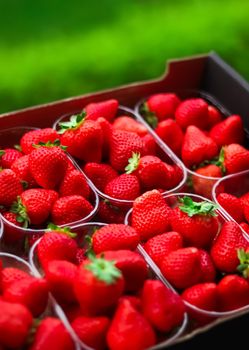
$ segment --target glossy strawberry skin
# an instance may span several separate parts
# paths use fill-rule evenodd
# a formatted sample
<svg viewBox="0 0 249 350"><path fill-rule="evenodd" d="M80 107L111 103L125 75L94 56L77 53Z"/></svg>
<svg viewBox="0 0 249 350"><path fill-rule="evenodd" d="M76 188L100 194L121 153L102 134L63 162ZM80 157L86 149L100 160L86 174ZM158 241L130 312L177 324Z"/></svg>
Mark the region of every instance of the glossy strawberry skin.
<svg viewBox="0 0 249 350"><path fill-rule="evenodd" d="M108 195L109 197L121 200L133 200L137 198L140 194L140 185L138 179L135 175L126 174L122 174L111 181L105 186L104 193Z"/></svg>
<svg viewBox="0 0 249 350"><path fill-rule="evenodd" d="M225 157L224 163L227 175L246 170L249 168L249 151L242 146L238 144L231 144L229 145L224 147L224 159Z"/></svg>
<svg viewBox="0 0 249 350"><path fill-rule="evenodd" d="M216 270L213 262L210 255L207 251L200 249L199 250L199 257L201 272L201 277L200 281L203 282L214 282L216 277Z"/></svg>
<svg viewBox="0 0 249 350"><path fill-rule="evenodd" d="M18 195L20 195L23 191L23 189L20 181L16 175L12 170L8 169L3 169L5 170L0 171L0 205L9 206L16 200Z"/></svg>
<svg viewBox="0 0 249 350"><path fill-rule="evenodd" d="M0 154L0 163L2 168L8 168L10 169L12 165L15 161L16 160L23 156L23 154L19 151L13 148L7 148L2 151L4 152L2 156Z"/></svg>
<svg viewBox="0 0 249 350"><path fill-rule="evenodd" d="M45 143L50 142L48 141L53 142L57 139L59 139L59 135L58 135L57 131L51 128L47 128L43 129L33 130L28 132L23 135L20 141L21 148L23 153L27 154L31 153L34 149L33 145L37 145L41 142Z"/></svg>
<svg viewBox="0 0 249 350"><path fill-rule="evenodd" d="M73 195L79 195L87 199L90 195L90 188L87 182L85 177L79 170L75 169L74 170L68 171L67 171L60 185L59 192L59 193L61 197Z"/></svg>
<svg viewBox="0 0 249 350"><path fill-rule="evenodd" d="M148 132L145 126L144 126L140 123L131 117L129 116L127 116L123 115L125 116L120 116L114 120L113 124L112 124L114 129L117 130L121 130L125 131L132 132L142 137L146 135Z"/></svg>
<svg viewBox="0 0 249 350"><path fill-rule="evenodd" d="M201 195L206 198L211 199L212 197L212 191L215 181L214 179L209 179L209 177L218 178L222 177L223 176L221 168L214 164L210 164L199 168L195 171L196 175L192 175L192 180L193 188L195 193Z"/></svg>
<svg viewBox="0 0 249 350"><path fill-rule="evenodd" d="M124 211L120 208L112 204L108 201L104 200L100 200L99 204L98 213L98 217L101 222L110 223L122 224L124 222L125 218L125 211Z"/></svg>
<svg viewBox="0 0 249 350"><path fill-rule="evenodd" d="M182 102L178 107L175 113L176 122L179 124L182 129L186 129L188 126L192 125L197 127L201 129L206 129L208 125L208 105L203 99L199 98L191 98L193 99L188 99Z"/></svg>
<svg viewBox="0 0 249 350"><path fill-rule="evenodd" d="M101 163L94 163L90 162L92 163L88 163L84 166L83 170L88 178L89 178L98 189L103 192L107 184L111 181L118 176L118 174L110 165Z"/></svg>
<svg viewBox="0 0 249 350"><path fill-rule="evenodd" d="M218 296L217 285L214 283L200 283L202 284L197 284L185 290L182 295L182 298L190 304L195 306L201 309L211 311L217 311L218 307Z"/></svg>
<svg viewBox="0 0 249 350"><path fill-rule="evenodd" d="M227 145L235 143L242 144L244 140L244 134L243 123L241 117L238 115L232 115L215 125L210 131L209 136L215 141L217 145L221 147Z"/></svg>
<svg viewBox="0 0 249 350"><path fill-rule="evenodd" d="M169 119L162 121L158 124L156 129L154 130L157 134L172 150L174 152L178 155L180 155L184 135L182 130L178 124L172 119Z"/></svg>
<svg viewBox="0 0 249 350"><path fill-rule="evenodd" d="M149 111L154 113L158 119L159 121L169 118L174 118L174 114L176 110L176 109L180 103L180 99L178 98L176 94L170 93L164 93L160 94L157 94L153 95L146 101Z"/></svg>
<svg viewBox="0 0 249 350"><path fill-rule="evenodd" d="M117 100L113 99L109 99L101 102L91 103L86 106L85 109L87 115L87 119L94 120L95 122L98 118L102 117L106 119L111 122L115 116L117 112L119 104Z"/></svg>
<svg viewBox="0 0 249 350"><path fill-rule="evenodd" d="M157 145L153 137L149 134L148 134L144 136L143 135L142 140L144 144L144 155L156 155L156 149Z"/></svg>
<svg viewBox="0 0 249 350"><path fill-rule="evenodd" d="M227 211L237 222L241 222L244 220L243 207L241 203L240 199L230 194L226 193L221 193L217 196L217 200L221 207Z"/></svg>
<svg viewBox="0 0 249 350"><path fill-rule="evenodd" d="M12 165L11 168L16 174L19 179L28 183L28 188L37 187L37 184L34 178L31 173L29 165L29 155L24 155L16 160Z"/></svg>
<svg viewBox="0 0 249 350"><path fill-rule="evenodd" d="M210 128L217 124L218 123L222 121L222 115L219 110L215 107L211 105L209 105L208 108L208 127Z"/></svg>
<svg viewBox="0 0 249 350"><path fill-rule="evenodd" d="M1 279L2 291L5 291L12 283L20 281L23 279L26 279L30 277L31 276L27 273L17 268L13 267L7 267L3 269L1 275Z"/></svg>

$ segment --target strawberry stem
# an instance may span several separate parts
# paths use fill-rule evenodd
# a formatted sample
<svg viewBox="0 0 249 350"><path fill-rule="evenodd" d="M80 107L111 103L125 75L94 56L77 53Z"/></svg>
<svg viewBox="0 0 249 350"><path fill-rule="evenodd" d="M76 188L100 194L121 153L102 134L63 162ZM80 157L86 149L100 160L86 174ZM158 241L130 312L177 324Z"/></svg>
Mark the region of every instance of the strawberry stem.
<svg viewBox="0 0 249 350"><path fill-rule="evenodd" d="M17 201L12 204L10 211L15 214L16 214L16 218L17 222L21 223L24 228L28 228L28 227L30 223L30 219L28 215L26 207L23 204L19 195L17 198Z"/></svg>
<svg viewBox="0 0 249 350"><path fill-rule="evenodd" d="M77 234L73 232L72 232L70 227L61 227L54 224L53 223L49 223L47 227L46 232L55 231L59 233L65 234L70 237L73 238L77 237Z"/></svg>
<svg viewBox="0 0 249 350"><path fill-rule="evenodd" d="M80 114L74 115L71 116L69 121L65 122L63 122L59 123L60 128L61 128L58 132L59 134L63 134L66 130L75 130L79 128L84 122L86 117L86 112L84 111L83 110Z"/></svg>
<svg viewBox="0 0 249 350"><path fill-rule="evenodd" d="M237 268L237 269L241 274L242 272L243 277L247 279L249 276L249 253L245 252L245 250L243 249L237 249L237 255L240 262L240 263Z"/></svg>
<svg viewBox="0 0 249 350"><path fill-rule="evenodd" d="M125 168L126 172L126 174L130 174L136 170L138 168L140 159L140 153L138 153L132 152L132 157L128 159L128 164Z"/></svg>
<svg viewBox="0 0 249 350"><path fill-rule="evenodd" d="M195 215L202 215L217 216L217 214L215 211L218 207L217 205L211 202L206 201L198 202L193 201L192 197L184 196L183 198L179 198L179 202L182 203L179 207L180 210L185 213L190 217L192 217Z"/></svg>

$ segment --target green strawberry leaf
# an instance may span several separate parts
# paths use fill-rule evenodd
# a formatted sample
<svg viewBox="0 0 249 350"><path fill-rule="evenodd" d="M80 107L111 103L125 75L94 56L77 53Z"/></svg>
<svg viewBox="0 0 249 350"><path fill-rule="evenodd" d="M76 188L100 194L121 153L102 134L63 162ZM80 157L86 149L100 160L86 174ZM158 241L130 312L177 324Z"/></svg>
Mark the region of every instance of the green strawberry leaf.
<svg viewBox="0 0 249 350"><path fill-rule="evenodd" d="M130 174L136 170L138 168L140 159L140 153L138 153L132 152L132 157L128 159L128 164L125 168L126 174Z"/></svg>
<svg viewBox="0 0 249 350"><path fill-rule="evenodd" d="M198 202L193 201L192 197L184 196L183 198L179 198L179 202L180 202L179 208L182 212L186 213L189 217L193 217L195 215L202 215L217 216L217 214L215 211L218 207L217 205L211 202L206 201Z"/></svg>
<svg viewBox="0 0 249 350"><path fill-rule="evenodd" d="M148 124L154 129L157 127L158 123L158 119L156 115L152 112L150 111L146 102L144 102L140 107L139 111L144 117Z"/></svg>
<svg viewBox="0 0 249 350"><path fill-rule="evenodd" d="M86 112L84 111L83 110L80 114L74 115L71 116L69 121L67 121L59 123L60 129L58 132L59 134L63 134L66 130L75 130L79 128L84 122L86 117Z"/></svg>
<svg viewBox="0 0 249 350"><path fill-rule="evenodd" d="M37 144L35 144L31 145L35 148L46 147L52 148L53 147L59 147L63 150L66 150L67 146L65 146L61 145L60 140L58 139L54 140L53 142L49 141L45 143L44 142L40 142Z"/></svg>
<svg viewBox="0 0 249 350"><path fill-rule="evenodd" d="M249 251L248 253L243 249L237 249L237 256L240 262L241 263L237 266L237 270L243 275L243 277L247 279L249 276Z"/></svg>
<svg viewBox="0 0 249 350"><path fill-rule="evenodd" d="M26 208L22 203L20 196L18 196L17 199L17 201L13 203L10 210L11 212L16 214L16 218L17 222L22 223L22 227L27 228L30 224L30 219L27 212Z"/></svg>
<svg viewBox="0 0 249 350"><path fill-rule="evenodd" d="M0 157L2 157L5 153L5 151L4 150L0 150Z"/></svg>
<svg viewBox="0 0 249 350"><path fill-rule="evenodd" d="M14 144L14 148L19 151L22 152L22 147L20 145L16 144L15 146Z"/></svg>
<svg viewBox="0 0 249 350"><path fill-rule="evenodd" d="M65 234L70 237L73 238L77 237L77 233L72 232L70 227L61 227L56 225L52 223L49 223L47 226L47 230L46 228L45 232L55 231L59 233Z"/></svg>

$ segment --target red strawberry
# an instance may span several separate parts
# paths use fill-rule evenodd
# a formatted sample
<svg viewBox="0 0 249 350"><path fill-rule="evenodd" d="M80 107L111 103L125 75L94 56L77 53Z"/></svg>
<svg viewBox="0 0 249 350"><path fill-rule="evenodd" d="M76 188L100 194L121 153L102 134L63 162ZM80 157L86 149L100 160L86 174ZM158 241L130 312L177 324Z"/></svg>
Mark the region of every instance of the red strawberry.
<svg viewBox="0 0 249 350"><path fill-rule="evenodd" d="M51 214L52 220L56 225L63 225L71 223L82 219L89 215L93 209L93 207L90 202L87 201L84 197L77 195L70 195L72 196L67 196L59 198L54 204L52 208Z"/></svg>
<svg viewBox="0 0 249 350"><path fill-rule="evenodd" d="M101 117L99 118L98 118L96 122L100 127L102 131L103 137L102 154L104 159L109 159L109 156L110 142L113 128L111 124L105 118Z"/></svg>
<svg viewBox="0 0 249 350"><path fill-rule="evenodd" d="M107 100L100 102L92 103L88 104L85 108L85 111L87 115L87 120L91 119L92 120L96 120L100 117L102 117L108 120L108 121L112 121L116 114L118 109L119 105L118 101L114 99L109 99L111 100Z"/></svg>
<svg viewBox="0 0 249 350"><path fill-rule="evenodd" d="M149 348L156 344L156 336L154 331L147 319L139 312L136 310L129 300L120 301L113 318L109 329L107 335L107 339L108 347L112 350L118 350L137 349L141 350Z"/></svg>
<svg viewBox="0 0 249 350"><path fill-rule="evenodd" d="M100 200L98 211L98 218L99 218L101 222L109 223L113 223L120 224L124 222L125 216L125 212L116 206L112 204L107 200Z"/></svg>
<svg viewBox="0 0 249 350"><path fill-rule="evenodd" d="M114 262L116 267L121 271L125 281L125 292L135 292L142 288L144 282L148 275L148 269L145 261L141 255L135 252L128 250L118 250L114 251L106 251L99 255L103 254L105 259Z"/></svg>
<svg viewBox="0 0 249 350"><path fill-rule="evenodd" d="M75 350L75 345L70 335L63 324L59 319L52 317L46 317L40 323L35 334L35 338L30 350L48 350L46 349Z"/></svg>
<svg viewBox="0 0 249 350"><path fill-rule="evenodd" d="M224 147L224 164L226 171L227 174L231 174L245 170L249 169L249 151L242 146L238 144L231 144L229 145Z"/></svg>
<svg viewBox="0 0 249 350"><path fill-rule="evenodd" d="M75 302L74 287L74 283L77 273L77 266L70 262L65 260L53 260L49 261L45 268L45 277L50 291L59 303L68 303Z"/></svg>
<svg viewBox="0 0 249 350"><path fill-rule="evenodd" d="M7 267L2 270L1 277L2 290L5 291L12 283L22 281L20 280L31 278L29 274L17 268L13 267Z"/></svg>
<svg viewBox="0 0 249 350"><path fill-rule="evenodd" d="M146 135L148 132L145 126L140 123L133 118L129 116L119 116L119 117L115 119L112 125L115 130L121 130L135 133L140 136L142 137Z"/></svg>
<svg viewBox="0 0 249 350"><path fill-rule="evenodd" d="M11 223L17 226L21 227L22 225L22 223L17 221L17 217L18 215L12 212L6 212L2 214L5 219Z"/></svg>
<svg viewBox="0 0 249 350"><path fill-rule="evenodd" d="M221 193L217 196L217 200L220 206L227 211L229 215L230 215L238 222L240 222L244 220L243 208L241 203L240 199L228 193Z"/></svg>
<svg viewBox="0 0 249 350"><path fill-rule="evenodd" d="M90 259L83 262L78 268L78 273L75 280L74 288L77 299L81 307L82 311L89 315L94 315L101 314L115 305L122 294L124 290L124 279L120 270L116 268L113 262L105 260L104 258L97 258L91 257Z"/></svg>
<svg viewBox="0 0 249 350"><path fill-rule="evenodd" d="M214 281L216 276L216 272L214 264L209 253L204 250L200 249L199 250L199 258L201 270L201 282L212 282Z"/></svg>
<svg viewBox="0 0 249 350"><path fill-rule="evenodd" d="M179 199L180 203L178 207L174 208L171 215L170 220L173 230L179 232L188 245L192 245L199 248L209 246L214 238L218 232L219 228L219 221L216 214L215 209L218 207L213 203L205 201L200 202L196 202L190 197L185 196Z"/></svg>
<svg viewBox="0 0 249 350"><path fill-rule="evenodd" d="M215 107L211 105L209 105L208 108L208 127L210 128L212 127L218 123L222 121L222 116L219 110Z"/></svg>
<svg viewBox="0 0 249 350"><path fill-rule="evenodd" d="M93 251L97 254L109 250L117 250L126 249L135 250L139 242L139 237L135 229L127 225L121 224L110 224L105 226L104 226L99 229L95 231L92 237L92 243Z"/></svg>
<svg viewBox="0 0 249 350"><path fill-rule="evenodd" d="M237 256L237 249L246 249L249 245L249 244L244 237L240 228L236 223L232 222L225 222L217 238L212 247L211 252L211 256L214 263L217 269L218 269L222 272L232 273L236 271L237 265L239 264L239 260Z"/></svg>
<svg viewBox="0 0 249 350"><path fill-rule="evenodd" d="M87 250L84 246L84 248L79 248L77 249L76 258L76 263L77 265L81 264L85 259L86 261L86 256Z"/></svg>
<svg viewBox="0 0 249 350"><path fill-rule="evenodd" d="M144 136L143 135L142 140L144 144L144 155L156 155L156 147L157 145L154 138L149 134L148 134Z"/></svg>
<svg viewBox="0 0 249 350"><path fill-rule="evenodd" d="M201 268L199 254L199 249L192 247L182 248L169 253L162 262L161 266L161 270L166 279L175 287L181 289L187 288L199 282L201 278Z"/></svg>
<svg viewBox="0 0 249 350"><path fill-rule="evenodd" d="M141 312L142 308L141 298L137 296L131 295L123 295L123 296L119 298L119 303L125 301L125 300L131 303L131 304L136 310Z"/></svg>
<svg viewBox="0 0 249 350"><path fill-rule="evenodd" d="M34 150L34 146L32 145L37 145L41 142L45 143L50 142L48 141L53 142L59 139L59 135L58 135L57 131L51 128L47 128L43 129L33 130L24 134L21 139L20 144L22 151L24 154L28 154L32 152Z"/></svg>
<svg viewBox="0 0 249 350"><path fill-rule="evenodd" d="M177 232L171 231L172 232L167 232L160 235L155 236L151 238L145 243L144 248L148 254L159 267L160 267L161 264L165 256L166 256L172 251L179 249L183 247L183 240L181 235Z"/></svg>
<svg viewBox="0 0 249 350"><path fill-rule="evenodd" d="M23 348L26 342L30 330L32 325L32 316L28 309L23 305L16 303L10 303L0 299L0 307L1 311L0 316L0 330L1 328L0 337L0 343L4 348L2 349L19 349Z"/></svg>
<svg viewBox="0 0 249 350"><path fill-rule="evenodd" d="M142 294L142 302L143 314L152 325L158 330L162 332L169 332L182 323L184 317L185 307L183 302L180 296L165 286L161 281L157 280L146 280L143 287Z"/></svg>
<svg viewBox="0 0 249 350"><path fill-rule="evenodd" d="M175 115L176 122L179 124L182 129L187 129L188 126L195 126L198 128L202 129L206 129L208 125L208 104L201 98L191 98L193 99L188 99L184 101L180 104L176 110Z"/></svg>
<svg viewBox="0 0 249 350"><path fill-rule="evenodd" d="M217 287L215 283L200 283L202 284L197 284L188 288L183 292L182 297L182 298L190 304L195 306L201 309L206 310L213 311L217 311L218 305L218 294Z"/></svg>
<svg viewBox="0 0 249 350"><path fill-rule="evenodd" d="M87 163L84 167L83 170L88 178L89 178L98 189L103 192L106 185L111 181L118 176L118 174L110 165L106 164L91 163Z"/></svg>
<svg viewBox="0 0 249 350"><path fill-rule="evenodd" d="M104 193L108 195L110 197L121 200L133 200L139 196L140 194L140 185L138 179L135 175L125 174L123 174L119 176L110 181L106 186L104 190Z"/></svg>
<svg viewBox="0 0 249 350"><path fill-rule="evenodd" d="M23 190L22 186L20 181L16 175L12 170L8 169L5 169L0 171L0 205L9 206L17 199L17 196L21 194Z"/></svg>
<svg viewBox="0 0 249 350"><path fill-rule="evenodd" d="M214 157L218 155L218 148L215 142L209 137L204 134L205 133L195 126L191 125L187 129L184 138L182 148L182 159L184 163L187 167L190 167L198 165L206 160L210 160L214 158Z"/></svg>
<svg viewBox="0 0 249 350"><path fill-rule="evenodd" d="M240 197L240 201L243 207L245 207L248 203L249 205L249 192L246 193Z"/></svg>
<svg viewBox="0 0 249 350"><path fill-rule="evenodd" d="M22 181L27 182L27 184L29 188L38 186L35 180L30 171L29 162L29 155L24 155L16 160L12 165L11 168L16 174L18 178Z"/></svg>
<svg viewBox="0 0 249 350"><path fill-rule="evenodd" d="M174 121L176 120L168 119L167 120L161 121L158 125L155 131L157 134L162 140L164 142L171 148L173 152L175 152L178 156L181 152L181 149L184 135L182 130L179 125Z"/></svg>
<svg viewBox="0 0 249 350"><path fill-rule="evenodd" d="M215 125L211 130L209 134L211 138L215 141L218 146L223 146L235 143L242 144L244 140L244 134L243 123L241 117L238 115L232 115Z"/></svg>
<svg viewBox="0 0 249 350"><path fill-rule="evenodd" d="M144 146L143 141L141 137L131 132L124 131L118 130L114 130L111 138L110 145L110 163L113 168L118 171L123 172L125 168L128 163L128 159L132 157L132 153L140 153L142 156L144 152Z"/></svg>
<svg viewBox="0 0 249 350"><path fill-rule="evenodd" d="M61 197L73 195L79 195L84 197L85 198L89 198L90 194L90 188L88 184L84 175L79 170L75 169L74 170L66 172L65 176L60 184L59 193Z"/></svg>
<svg viewBox="0 0 249 350"><path fill-rule="evenodd" d="M217 286L219 301L220 311L228 311L240 308L244 306L249 304L249 283L243 278L237 275L228 275L223 277Z"/></svg>
<svg viewBox="0 0 249 350"><path fill-rule="evenodd" d="M18 158L22 157L22 153L19 151L13 148L7 148L3 150L0 150L0 163L2 168L11 168L11 166Z"/></svg>
<svg viewBox="0 0 249 350"><path fill-rule="evenodd" d="M177 108L181 101L180 100L175 93L160 93L160 94L156 94L149 97L145 104L145 106L148 112L150 112L155 115L156 118L160 121L169 118L174 118L174 114ZM147 113L148 119L149 124L150 122L150 118L148 117L151 117L150 113ZM147 121L147 116L146 119Z"/></svg>
<svg viewBox="0 0 249 350"><path fill-rule="evenodd" d="M140 240L146 240L158 234L162 234L169 229L169 217L171 210L169 206L166 203L161 193L157 190L153 190L145 193L134 201L131 221L133 226L140 236Z"/></svg>
<svg viewBox="0 0 249 350"><path fill-rule="evenodd" d="M107 332L110 322L108 318L101 316L97 317L93 317L79 316L74 319L71 325L73 329L81 341L92 348L98 350L106 350L106 336Z"/></svg>
<svg viewBox="0 0 249 350"><path fill-rule="evenodd" d="M249 236L249 226L246 222L242 222L241 224L240 222L240 226Z"/></svg>
<svg viewBox="0 0 249 350"><path fill-rule="evenodd" d="M211 199L212 197L212 190L214 185L216 181L215 179L211 179L208 177L215 178L219 178L223 176L223 173L221 167L214 164L210 164L199 168L195 171L197 175L192 175L192 182L193 188L195 193Z"/></svg>

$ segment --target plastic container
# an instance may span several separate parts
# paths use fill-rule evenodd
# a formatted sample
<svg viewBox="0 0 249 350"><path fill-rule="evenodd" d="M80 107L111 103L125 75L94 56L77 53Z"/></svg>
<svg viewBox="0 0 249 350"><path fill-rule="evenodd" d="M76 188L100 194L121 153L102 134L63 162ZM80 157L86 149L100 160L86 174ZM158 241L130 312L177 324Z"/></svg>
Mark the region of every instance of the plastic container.
<svg viewBox="0 0 249 350"><path fill-rule="evenodd" d="M170 193L176 192L182 189L185 183L187 178L187 174L185 168L183 164L174 154L170 149L163 144L160 138L154 136L154 132L152 135L155 139L156 142L162 152L163 160L170 164L177 165L181 169L182 173L182 178L178 185L171 189L164 192L165 194ZM118 207L125 208L130 208L134 202L133 200L129 200L117 199L109 196L104 193L93 184L98 195L105 200L107 200ZM141 122L140 118L134 111L127 107L119 106L116 117L121 116L125 116L123 115L129 116L138 121ZM61 122L68 119L72 113L61 117L54 123L53 128L58 130L59 124ZM151 133L146 123L142 122L150 133ZM78 113L80 112L82 111L78 111ZM91 181L90 179L87 180ZM160 154L159 157L160 159Z"/></svg>
<svg viewBox="0 0 249 350"><path fill-rule="evenodd" d="M73 231L78 234L76 238L78 242L82 247L84 240L85 235L92 235L95 229L107 225L103 223L91 222L93 223L89 223L74 225L71 227ZM155 350L164 348L174 343L177 338L183 333L188 323L188 318L186 312L184 318L184 319L180 327L178 327L173 331L169 334L167 338L156 345L147 350ZM30 251L29 258L30 263L33 271L36 276L40 276L44 274L39 264L39 262L35 252L37 246L41 238L32 246ZM77 339L78 344L80 344L80 348L88 350L95 350L82 342L75 333L70 324L64 312L59 305L60 311L60 317L71 334L73 334L73 339ZM149 278L158 279L157 275L151 267L149 261L145 255L145 259L149 267ZM169 288L173 289L167 286Z"/></svg>

